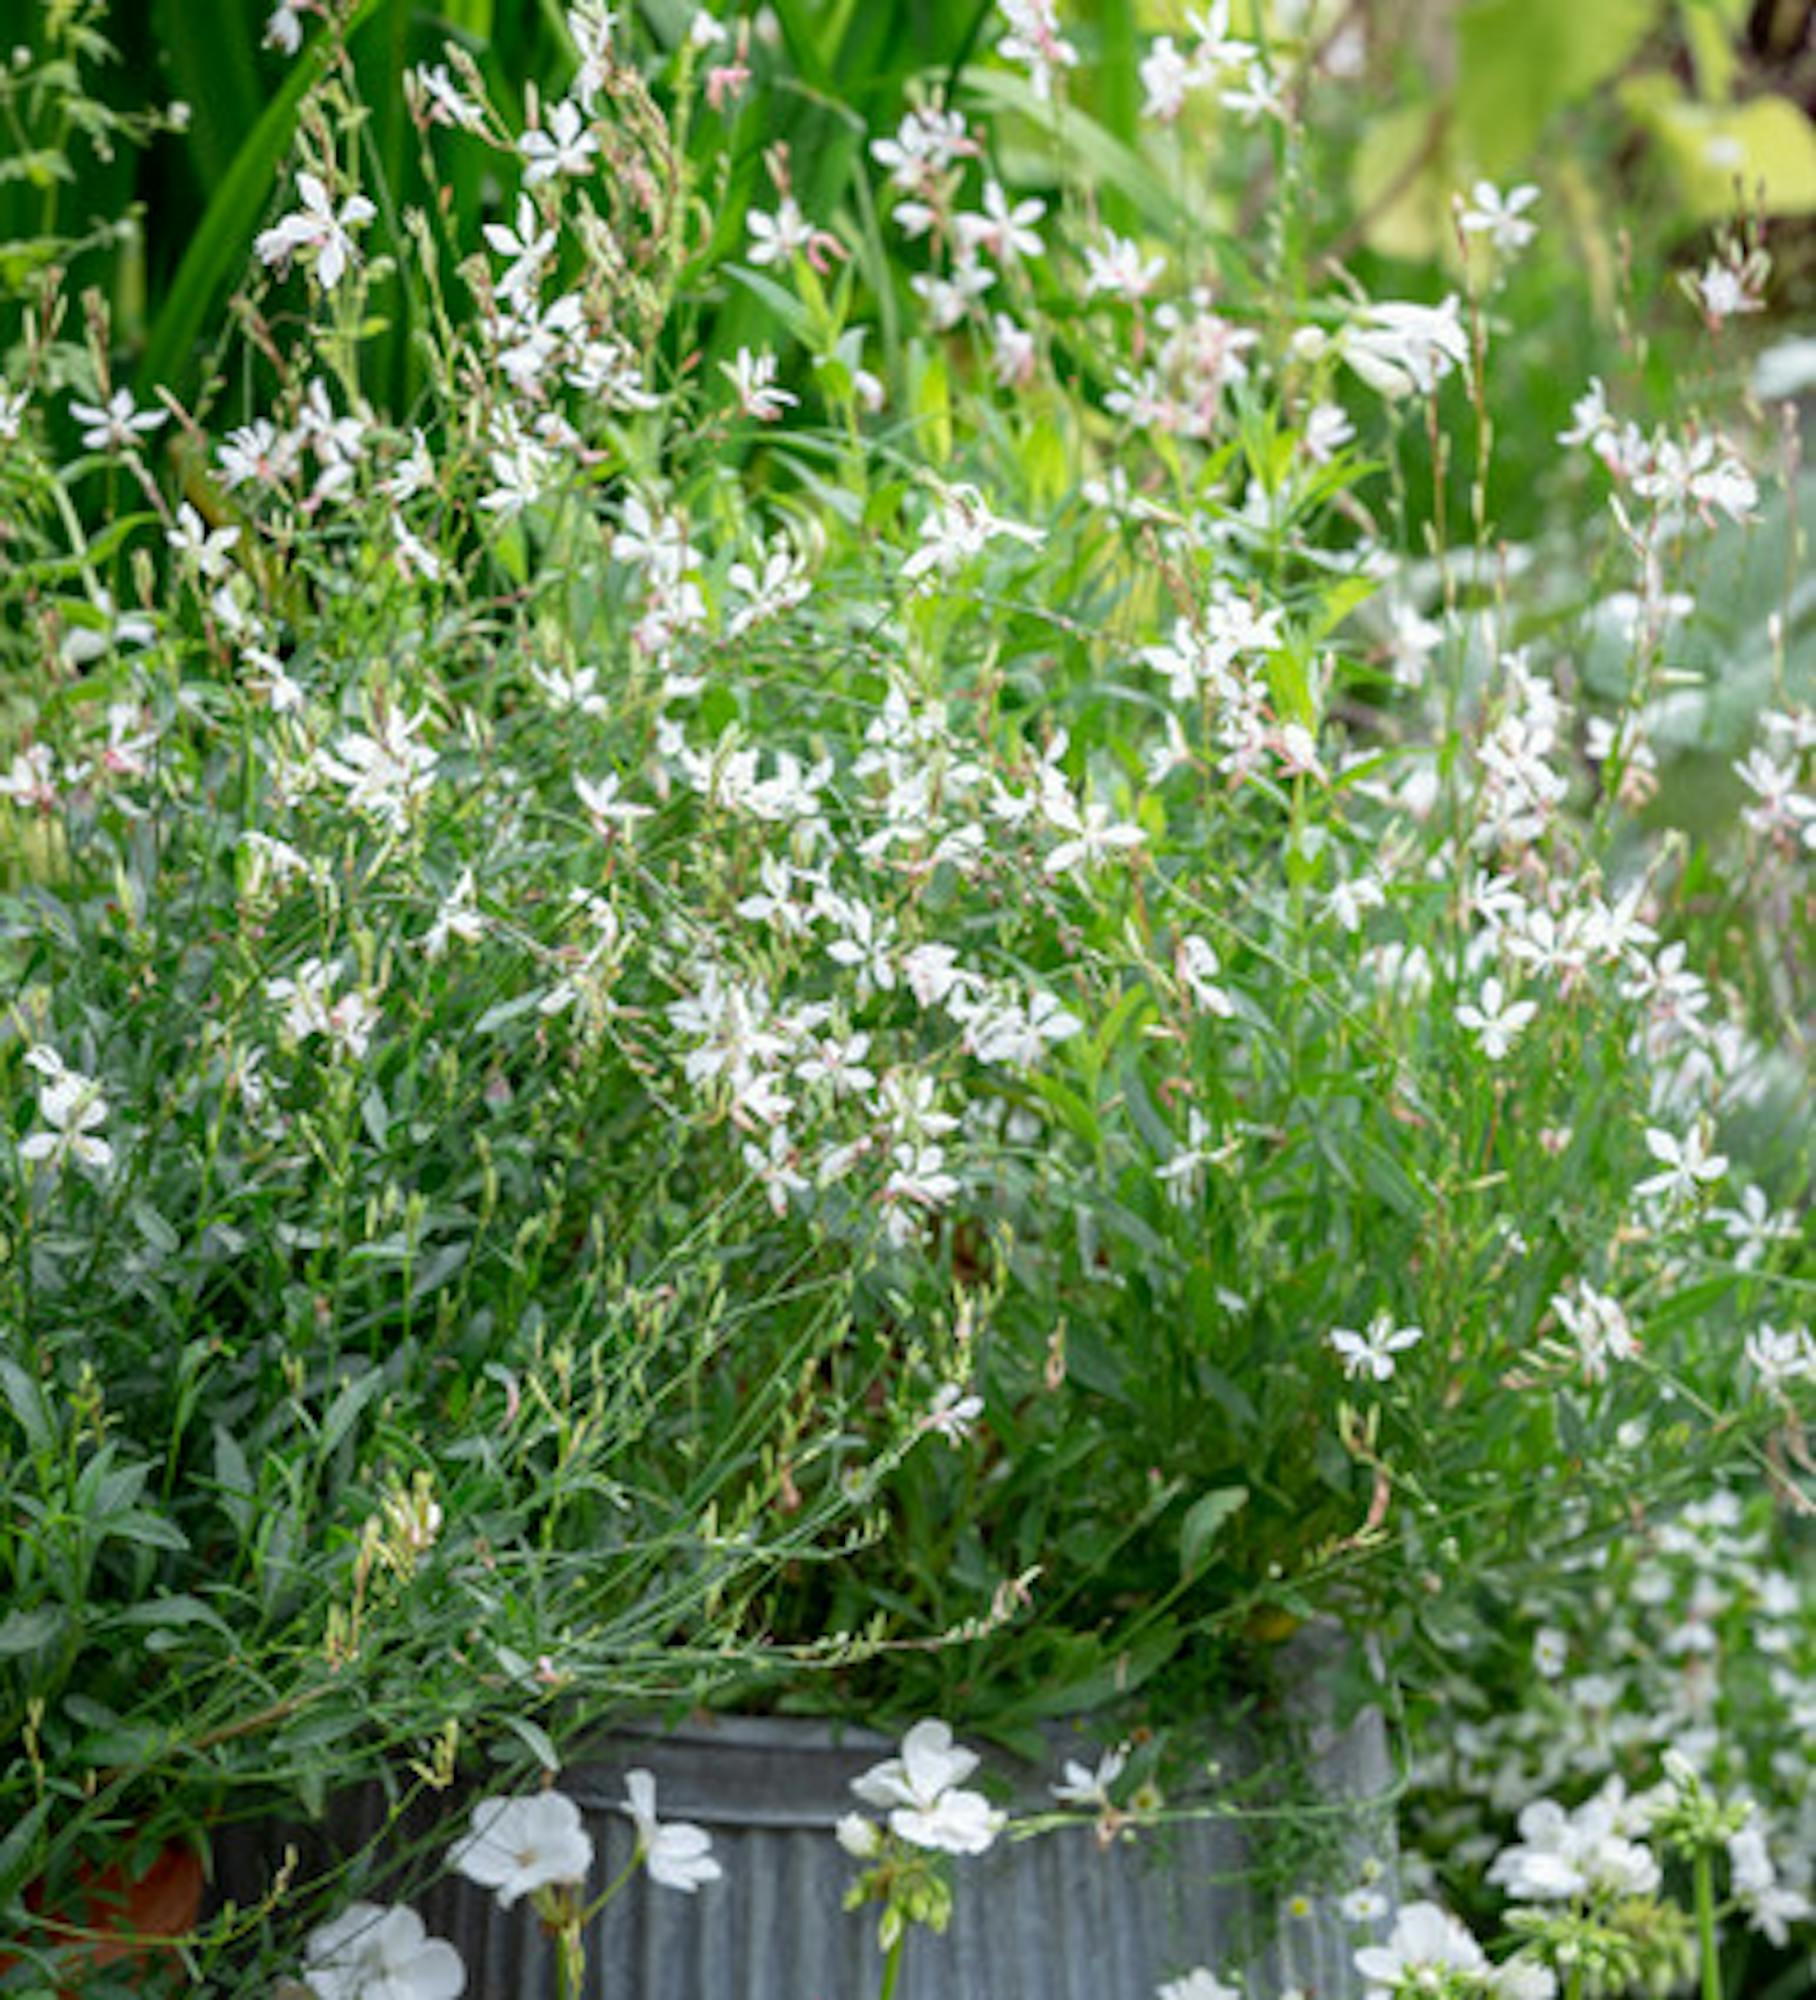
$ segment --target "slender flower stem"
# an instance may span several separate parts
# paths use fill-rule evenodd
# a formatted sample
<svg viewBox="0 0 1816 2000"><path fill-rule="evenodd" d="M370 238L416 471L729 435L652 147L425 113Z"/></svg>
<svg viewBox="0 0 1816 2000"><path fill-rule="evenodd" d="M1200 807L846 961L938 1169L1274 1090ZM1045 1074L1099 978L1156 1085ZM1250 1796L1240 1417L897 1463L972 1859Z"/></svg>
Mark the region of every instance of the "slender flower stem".
<svg viewBox="0 0 1816 2000"><path fill-rule="evenodd" d="M1710 1852L1704 1846L1694 1855L1693 1876L1700 1954L1702 2000L1723 2000L1723 1987L1716 1939L1713 1864Z"/></svg>
<svg viewBox="0 0 1816 2000"><path fill-rule="evenodd" d="M892 2000L899 1978L907 1934L905 1927L890 1948L884 1964L879 2000Z"/></svg>
<svg viewBox="0 0 1816 2000"><path fill-rule="evenodd" d="M1586 1976L1586 1967L1580 1960L1571 1970L1564 1992L1564 2000L1582 2000Z"/></svg>
<svg viewBox="0 0 1816 2000"><path fill-rule="evenodd" d="M585 1951L584 1934L576 1912L564 1925L558 1936L557 1946L558 1993L561 2000L581 2000L585 1975Z"/></svg>

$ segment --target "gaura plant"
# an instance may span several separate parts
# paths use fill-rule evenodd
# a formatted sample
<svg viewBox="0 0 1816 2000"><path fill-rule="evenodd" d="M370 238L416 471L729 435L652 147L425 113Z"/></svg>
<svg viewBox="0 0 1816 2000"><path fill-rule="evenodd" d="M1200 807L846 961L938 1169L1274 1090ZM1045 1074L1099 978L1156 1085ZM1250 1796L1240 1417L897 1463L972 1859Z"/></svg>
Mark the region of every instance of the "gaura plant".
<svg viewBox="0 0 1816 2000"><path fill-rule="evenodd" d="M250 242L222 369L192 403L127 386L104 306L34 284L0 390L9 568L4 1229L11 1734L2 1891L57 1871L109 1819L154 1838L212 1803L320 1796L354 1761L451 1779L450 1721L558 1760L550 1729L802 1667L784 1699L1018 1729L1137 1693L1199 1705L1212 1641L1253 1645L1333 1611L1416 1661L1475 1578L1521 1561L1569 1495L1589 1536L1749 1453L1793 1496L1813 1365L1800 1307L1799 1001L1778 972L1778 940L1807 917L1814 726L1787 681L1737 765L1740 809L1694 842L1647 818L1706 531L1762 511L1756 444L1702 420L1643 430L1590 381L1560 449L1622 597L1618 672L1578 675L1588 605L1546 597L1497 538L1490 413L1499 270L1532 247L1544 200L1464 190L1469 286L1435 302L1361 296L1305 262L1306 108L1323 45L1212 11L1190 44L1147 48L1131 148L1071 100L1086 58L1048 6L1025 0L949 97L930 84L818 213L780 150L729 240L718 217L738 123L804 56L704 14L670 40L577 6L560 85L507 102L458 43L408 73L406 107L426 175L498 187L482 219L389 206L337 7L310 22L294 152ZM422 392L403 407L367 363L375 285L405 294ZM1202 205L1172 190L1212 128L1228 185ZM1244 189L1274 218L1256 250L1234 224Z"/></svg>

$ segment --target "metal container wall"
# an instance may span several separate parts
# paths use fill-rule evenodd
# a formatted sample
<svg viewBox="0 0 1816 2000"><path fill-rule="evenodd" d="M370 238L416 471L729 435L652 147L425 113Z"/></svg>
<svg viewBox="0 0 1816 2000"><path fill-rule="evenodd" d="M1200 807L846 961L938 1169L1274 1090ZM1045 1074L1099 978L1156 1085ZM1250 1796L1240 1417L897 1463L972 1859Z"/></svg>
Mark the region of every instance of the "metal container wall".
<svg viewBox="0 0 1816 2000"><path fill-rule="evenodd" d="M1353 2000L1363 1989L1350 1964L1357 1936L1334 1907L1368 1856L1392 1869L1391 1771L1381 1719L1369 1712L1340 1734L1317 1723L1318 1696L1307 1682L1307 1751L1317 1792L1337 1813L1346 1864L1301 1913L1258 1909L1244 1885L1245 1840L1232 1820L1187 1820L1104 1850L1088 1827L998 1843L986 1856L952 1862L956 1896L952 1927L943 1938L916 1930L909 1942L897 2000L1154 2000L1158 1984L1202 1963L1223 1978L1243 1972L1248 2000L1279 2000L1296 1989L1310 2000ZM841 1904L859 1869L832 1838L835 1821L855 1805L849 1782L896 1747L867 1732L813 1722L710 1718L669 1733L616 1735L563 1774L562 1788L582 1806L599 1851L589 1886L594 1894L630 1862L635 1835L622 1810L624 1772L641 1765L656 1775L658 1817L691 1820L709 1829L725 1878L688 1896L635 1877L596 1922L588 1942L588 2000L873 2000L880 1982L875 1906L847 1914ZM555 1992L552 1953L527 1905L502 1913L487 1893L445 1876L412 1898L432 1933L454 1941L466 1961L473 2000L536 2000ZM225 1836L216 1851L220 1889L244 1903L256 1898L283 1840ZM376 1799L343 1800L331 1816L325 1851L319 1835L303 1842L305 1866L328 1851L352 1852L384 1822ZM411 1831L453 1839L466 1828L466 1810L447 1803L440 1827L412 1814ZM1027 1806L1051 1805L1044 1782L1058 1775L1058 1756L1050 1773L1017 1772L1017 1793ZM1252 1739L1230 1744L1227 1769L1254 1768L1264 1749ZM375 1881L360 1891L386 1899L409 1887ZM1066 1752L1083 1756L1089 1739L1073 1737Z"/></svg>

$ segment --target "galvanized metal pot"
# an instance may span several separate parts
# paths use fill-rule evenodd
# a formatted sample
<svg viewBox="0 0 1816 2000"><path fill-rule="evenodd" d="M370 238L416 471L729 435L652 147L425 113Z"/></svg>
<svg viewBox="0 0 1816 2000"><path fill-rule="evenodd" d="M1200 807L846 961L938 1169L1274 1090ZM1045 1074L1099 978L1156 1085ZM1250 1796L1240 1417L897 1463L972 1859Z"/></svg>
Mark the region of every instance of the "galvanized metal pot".
<svg viewBox="0 0 1816 2000"><path fill-rule="evenodd" d="M1318 2000L1353 2000L1363 1989L1350 1964L1357 1936L1335 1908L1367 1858L1392 1869L1391 1770L1380 1716L1367 1711L1341 1732L1328 1725L1315 1675L1307 1670L1296 1750L1346 1858L1304 1909L1282 1896L1261 1907L1245 1882L1252 1855L1241 1823L1224 1817L1188 1820L1105 1849L1087 1826L998 1844L984 1857L954 1860L955 1913L946 1936L911 1935L897 2000L1154 2000L1158 1984L1201 1964L1223 1977L1242 1971L1249 2000L1278 2000L1295 1989ZM834 1823L855 1805L849 1782L896 1747L871 1732L791 1719L710 1717L667 1732L625 1732L564 1772L561 1787L582 1806L597 1846L593 1891L630 1863L635 1835L622 1809L625 1772L640 1765L656 1775L658 1814L709 1828L725 1878L686 1896L637 1877L601 1916L588 1940L587 1993L601 2000L874 2000L880 1977L875 1908L847 1914L842 1899L859 1870L833 1839ZM445 1876L414 1899L430 1930L461 1949L477 2000L536 2000L555 1991L553 1951L527 1907L501 1912L486 1893ZM217 1859L224 1889L250 1902L276 1846L269 1842L226 1843ZM346 1853L384 1822L377 1800L343 1801L332 1816L331 1845ZM1251 1733L1222 1747L1225 1771L1253 1768L1269 1749ZM1045 1780L1058 1776L1058 1754L1050 1771L1013 1773L1024 1806L1051 1808ZM436 1836L449 1843L466 1828L465 1807L448 1805ZM1069 1734L1065 1753L1083 1756L1092 1739Z"/></svg>

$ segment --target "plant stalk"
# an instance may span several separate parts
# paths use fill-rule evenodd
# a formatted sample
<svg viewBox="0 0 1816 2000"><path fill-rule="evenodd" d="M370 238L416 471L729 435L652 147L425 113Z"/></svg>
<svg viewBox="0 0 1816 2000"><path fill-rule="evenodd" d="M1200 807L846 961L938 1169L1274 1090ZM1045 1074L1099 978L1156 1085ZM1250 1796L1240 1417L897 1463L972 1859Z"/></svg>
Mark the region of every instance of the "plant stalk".
<svg viewBox="0 0 1816 2000"><path fill-rule="evenodd" d="M1723 1988L1716 1937L1714 1885L1712 1855L1704 1846L1696 1854L1693 1865L1693 1877L1698 1933L1701 1976L1701 2000L1723 2000Z"/></svg>

